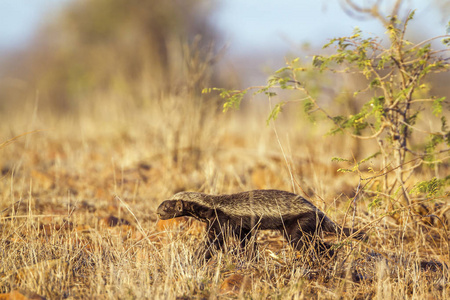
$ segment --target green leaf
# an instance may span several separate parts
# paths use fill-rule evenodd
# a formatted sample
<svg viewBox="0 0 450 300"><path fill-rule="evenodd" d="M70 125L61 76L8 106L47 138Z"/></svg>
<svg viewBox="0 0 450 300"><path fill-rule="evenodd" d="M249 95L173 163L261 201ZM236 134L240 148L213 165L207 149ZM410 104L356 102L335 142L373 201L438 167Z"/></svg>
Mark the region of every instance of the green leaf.
<svg viewBox="0 0 450 300"><path fill-rule="evenodd" d="M344 133L343 129L337 126L333 128L326 133L326 136L332 136L339 133L342 134L340 133Z"/></svg>
<svg viewBox="0 0 450 300"><path fill-rule="evenodd" d="M430 139L428 143L427 143L425 147L425 151L427 155L425 157L425 161L431 162L434 161L435 157L435 156L433 153L438 145L443 142L444 142L444 137L440 134L430 134Z"/></svg>
<svg viewBox="0 0 450 300"><path fill-rule="evenodd" d="M417 51L417 55L420 56L424 56L424 55L429 53L431 50L431 44L428 43Z"/></svg>
<svg viewBox="0 0 450 300"><path fill-rule="evenodd" d="M442 116L441 119L441 131L446 132L447 132L448 128L447 127L447 121L445 116Z"/></svg>
<svg viewBox="0 0 450 300"><path fill-rule="evenodd" d="M391 61L391 56L387 54L383 55L382 55L381 59L378 61L377 65L377 69L379 69L379 70L384 68L386 63L390 61Z"/></svg>
<svg viewBox="0 0 450 300"><path fill-rule="evenodd" d="M353 36L349 38L354 39L360 37L360 36L362 32L362 30L357 26L356 25L353 31Z"/></svg>
<svg viewBox="0 0 450 300"><path fill-rule="evenodd" d="M364 163L376 157L382 153L379 151L361 160L358 164L359 165Z"/></svg>
<svg viewBox="0 0 450 300"><path fill-rule="evenodd" d="M268 91L264 92L264 94L268 97L273 97L277 96L277 93L273 92L266 92Z"/></svg>
<svg viewBox="0 0 450 300"><path fill-rule="evenodd" d="M280 88L283 89L290 89L292 88L289 84L292 79L289 77L285 77L283 78L279 78L278 83L280 84Z"/></svg>
<svg viewBox="0 0 450 300"><path fill-rule="evenodd" d="M412 189L410 192L410 194L414 193L418 194L422 193L427 195L427 197L431 197L442 194L443 190L443 189L450 181L450 176L446 176L448 177L442 179L438 179L434 176L431 180L418 182Z"/></svg>
<svg viewBox="0 0 450 300"><path fill-rule="evenodd" d="M407 21L409 21L413 19L415 14L415 10L413 10L409 15L407 19Z"/></svg>
<svg viewBox="0 0 450 300"><path fill-rule="evenodd" d="M350 160L338 157L333 157L331 161L334 162L343 162L343 161L347 162Z"/></svg>
<svg viewBox="0 0 450 300"><path fill-rule="evenodd" d="M372 88L381 86L380 85L380 82L378 78L376 78L372 80L369 85L371 89Z"/></svg>
<svg viewBox="0 0 450 300"><path fill-rule="evenodd" d="M332 39L327 43L323 46L323 49L325 49L329 47L331 45L335 43L337 39L335 38Z"/></svg>
<svg viewBox="0 0 450 300"><path fill-rule="evenodd" d="M379 207L381 207L383 201L382 200L380 197L376 197L372 202L368 204L369 211L370 210L375 209Z"/></svg>
<svg viewBox="0 0 450 300"><path fill-rule="evenodd" d="M226 101L223 105L223 112L227 112L230 108L233 109L238 109L243 98L247 92L247 90L241 91L233 90L235 91L226 90L224 88L220 94L220 98L221 97L227 100Z"/></svg>
<svg viewBox="0 0 450 300"><path fill-rule="evenodd" d="M322 66L324 62L324 58L321 56L315 56L317 55L313 56L313 60L312 62L313 66L318 68L322 67Z"/></svg>
<svg viewBox="0 0 450 300"><path fill-rule="evenodd" d="M355 172L353 171L354 170L341 168L337 170L337 172L348 173Z"/></svg>
<svg viewBox="0 0 450 300"><path fill-rule="evenodd" d="M433 114L436 116L438 116L443 113L442 112L443 106L442 108L442 103L445 101L446 97L442 97L437 99L436 98L433 102L432 107Z"/></svg>
<svg viewBox="0 0 450 300"><path fill-rule="evenodd" d="M290 67L285 67L281 68L274 73L277 74L278 74L286 71L290 69Z"/></svg>
<svg viewBox="0 0 450 300"><path fill-rule="evenodd" d="M309 100L306 100L304 104L304 112L308 114L311 112L311 111L315 106L313 102Z"/></svg>
<svg viewBox="0 0 450 300"><path fill-rule="evenodd" d="M274 108L266 121L266 124L269 125L271 120L276 120L276 119L281 111L282 113L282 108L285 104L285 102L281 102L277 104L276 104Z"/></svg>

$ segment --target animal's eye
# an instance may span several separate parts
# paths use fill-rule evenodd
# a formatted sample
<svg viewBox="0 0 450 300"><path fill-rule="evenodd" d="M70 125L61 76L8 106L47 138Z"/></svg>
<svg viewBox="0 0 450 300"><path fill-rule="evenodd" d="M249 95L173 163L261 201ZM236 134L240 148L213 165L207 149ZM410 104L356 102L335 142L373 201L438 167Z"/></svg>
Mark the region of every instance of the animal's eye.
<svg viewBox="0 0 450 300"><path fill-rule="evenodd" d="M181 201L177 201L176 206L176 210L180 212L184 211L183 210L183 203Z"/></svg>

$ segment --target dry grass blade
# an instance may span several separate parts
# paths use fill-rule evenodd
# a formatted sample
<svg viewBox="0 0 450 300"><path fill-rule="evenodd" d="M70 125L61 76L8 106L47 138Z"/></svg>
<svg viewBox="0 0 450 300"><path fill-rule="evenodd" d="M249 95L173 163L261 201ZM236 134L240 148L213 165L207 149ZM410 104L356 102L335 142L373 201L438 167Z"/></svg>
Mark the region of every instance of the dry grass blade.
<svg viewBox="0 0 450 300"><path fill-rule="evenodd" d="M18 139L22 137L30 134L34 134L35 133L45 131L43 130L32 130L34 131L27 132L14 137L0 144L0 150L5 147L12 143Z"/></svg>

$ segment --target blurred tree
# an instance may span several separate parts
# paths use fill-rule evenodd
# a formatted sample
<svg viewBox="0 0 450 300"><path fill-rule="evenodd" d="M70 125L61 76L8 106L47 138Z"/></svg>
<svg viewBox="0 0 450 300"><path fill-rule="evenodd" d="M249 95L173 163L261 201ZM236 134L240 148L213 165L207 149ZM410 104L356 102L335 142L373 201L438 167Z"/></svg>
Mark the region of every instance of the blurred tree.
<svg viewBox="0 0 450 300"><path fill-rule="evenodd" d="M62 110L74 110L83 100L92 101L91 94L108 91L140 103L171 93L186 92L186 87L197 93L200 89L199 84L207 84L213 73L211 67L213 62L214 40L218 35L209 23L207 17L211 9L206 0L195 0L142 1L134 0L96 0L94 1L75 1L71 3L53 19L48 22L29 46L23 50L7 55L2 66L3 76L20 80L29 86L24 91L34 93L39 90L41 106L47 104ZM19 95L16 84L3 87L0 93L0 101L9 101L13 99L26 98L23 93Z"/></svg>

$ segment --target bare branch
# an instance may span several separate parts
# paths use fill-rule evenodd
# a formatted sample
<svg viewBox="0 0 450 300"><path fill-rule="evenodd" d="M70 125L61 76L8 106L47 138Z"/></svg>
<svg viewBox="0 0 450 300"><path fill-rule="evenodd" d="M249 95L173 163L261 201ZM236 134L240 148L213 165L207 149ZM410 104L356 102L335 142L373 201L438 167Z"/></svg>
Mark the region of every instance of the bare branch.
<svg viewBox="0 0 450 300"><path fill-rule="evenodd" d="M402 1L403 0L397 0L393 7L391 14L391 17L397 16L398 18L399 11Z"/></svg>
<svg viewBox="0 0 450 300"><path fill-rule="evenodd" d="M443 35L434 37L423 41L415 45L408 50L411 50L420 46L427 43L437 39L444 38L450 38L450 35L446 34L448 35Z"/></svg>
<svg viewBox="0 0 450 300"><path fill-rule="evenodd" d="M445 136L446 134L447 133L437 132L431 132L420 129L409 124L401 120L398 121L403 124L416 131L428 134L430 135L431 134Z"/></svg>
<svg viewBox="0 0 450 300"><path fill-rule="evenodd" d="M387 124L383 124L379 130L377 132L370 136L357 136L359 135L350 134L352 137L357 138L363 140L373 139L381 135L382 132L383 134L384 129L388 127L388 125Z"/></svg>
<svg viewBox="0 0 450 300"><path fill-rule="evenodd" d="M403 166L420 159L422 158L415 158L411 160L395 167L387 171L380 174L365 178L360 178L363 180L370 180L375 178L380 177L392 172L397 169L403 167Z"/></svg>
<svg viewBox="0 0 450 300"><path fill-rule="evenodd" d="M413 100L410 102L411 104L416 103L430 102L434 102L435 100L433 99L429 99L429 98L427 99L417 99Z"/></svg>
<svg viewBox="0 0 450 300"><path fill-rule="evenodd" d="M378 1L370 8L364 8L354 3L353 0L345 0L346 4L354 11L361 14L370 15L375 18L381 21L384 26L386 26L390 23L380 14L379 10L379 7L380 1ZM400 0L396 0L400 2L402 1Z"/></svg>

